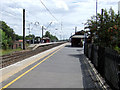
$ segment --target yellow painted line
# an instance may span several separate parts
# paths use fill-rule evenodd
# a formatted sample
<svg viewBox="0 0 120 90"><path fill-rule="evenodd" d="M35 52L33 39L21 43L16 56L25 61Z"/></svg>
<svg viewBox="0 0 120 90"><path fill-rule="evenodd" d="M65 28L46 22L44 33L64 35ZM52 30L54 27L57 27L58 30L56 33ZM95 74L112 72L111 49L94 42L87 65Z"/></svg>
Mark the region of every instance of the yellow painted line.
<svg viewBox="0 0 120 90"><path fill-rule="evenodd" d="M5 81L7 78L11 77L13 75L22 70L30 65L36 62L39 60L50 54L51 53L58 49L58 48L48 52L49 52L35 59L34 59L34 61L27 63L27 64L25 63L25 65L22 66L22 67L17 68L9 73L8 73L2 76L2 80L0 81L1 84L3 81ZM64 47L66 44L63 45ZM60 47L59 47L60 48Z"/></svg>
<svg viewBox="0 0 120 90"><path fill-rule="evenodd" d="M3 90L12 84L23 76L35 68L47 59L51 57L53 55L64 47L64 46L58 49L58 50L51 54L43 60L41 61L37 64L22 74L12 81L3 87L2 88L1 90Z"/></svg>

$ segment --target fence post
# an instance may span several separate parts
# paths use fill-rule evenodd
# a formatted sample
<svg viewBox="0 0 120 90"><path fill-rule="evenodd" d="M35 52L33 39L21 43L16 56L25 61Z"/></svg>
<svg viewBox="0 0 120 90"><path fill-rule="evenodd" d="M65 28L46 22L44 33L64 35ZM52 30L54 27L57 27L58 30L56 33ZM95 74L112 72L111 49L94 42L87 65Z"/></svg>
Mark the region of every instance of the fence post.
<svg viewBox="0 0 120 90"><path fill-rule="evenodd" d="M86 43L86 55L88 58L88 43Z"/></svg>
<svg viewBox="0 0 120 90"><path fill-rule="evenodd" d="M84 43L84 55L86 55L86 43Z"/></svg>
<svg viewBox="0 0 120 90"><path fill-rule="evenodd" d="M93 44L91 44L91 52L90 59L93 64L93 55L94 53Z"/></svg>
<svg viewBox="0 0 120 90"><path fill-rule="evenodd" d="M105 56L106 58L105 53L105 48L100 46L98 48L98 73L99 71L104 78L105 76Z"/></svg>
<svg viewBox="0 0 120 90"><path fill-rule="evenodd" d="M119 69L118 74L118 87L120 90L120 64L118 64L118 71Z"/></svg>

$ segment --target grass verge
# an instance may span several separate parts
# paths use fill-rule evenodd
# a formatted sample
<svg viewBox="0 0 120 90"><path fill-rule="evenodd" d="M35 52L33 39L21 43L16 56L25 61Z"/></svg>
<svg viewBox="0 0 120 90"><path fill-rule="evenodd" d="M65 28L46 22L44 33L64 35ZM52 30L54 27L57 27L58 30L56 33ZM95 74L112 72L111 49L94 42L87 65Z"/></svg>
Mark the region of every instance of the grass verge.
<svg viewBox="0 0 120 90"><path fill-rule="evenodd" d="M0 56L10 54L17 51L21 51L23 49L17 48L19 49L10 49L4 50L0 49Z"/></svg>

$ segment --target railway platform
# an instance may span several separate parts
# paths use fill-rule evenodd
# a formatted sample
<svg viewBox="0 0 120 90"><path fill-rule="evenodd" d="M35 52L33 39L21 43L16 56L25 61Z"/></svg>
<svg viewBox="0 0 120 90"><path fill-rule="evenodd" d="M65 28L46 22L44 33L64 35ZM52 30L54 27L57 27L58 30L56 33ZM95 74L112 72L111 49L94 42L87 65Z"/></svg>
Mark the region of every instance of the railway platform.
<svg viewBox="0 0 120 90"><path fill-rule="evenodd" d="M83 48L75 47L71 47L69 43L66 43L59 46L53 48L26 59L9 66L6 67L0 70L1 74L1 88L10 88L14 89L19 88L58 88L76 88L87 89L100 90L103 88L99 82L97 78L96 74L93 70L93 67L90 66L88 61L83 52L84 49Z"/></svg>

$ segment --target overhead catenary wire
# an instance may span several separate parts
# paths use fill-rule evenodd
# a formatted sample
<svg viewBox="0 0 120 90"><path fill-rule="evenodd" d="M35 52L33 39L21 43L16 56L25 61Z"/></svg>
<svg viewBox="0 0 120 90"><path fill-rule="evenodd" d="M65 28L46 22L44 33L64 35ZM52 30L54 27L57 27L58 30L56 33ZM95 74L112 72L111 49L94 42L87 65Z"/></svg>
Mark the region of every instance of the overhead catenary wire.
<svg viewBox="0 0 120 90"><path fill-rule="evenodd" d="M37 20L34 25L32 25L33 26L31 30L33 30L34 27L36 26L36 29L40 25L41 22L41 25L42 25L42 22L41 21L44 21L43 18L40 18L41 17L35 16L37 18ZM30 11L28 11L29 12L29 15L32 15L32 13ZM29 23L34 21L27 21ZM38 21L38 18L40 19L40 21ZM35 24L38 23L38 25ZM41 28L41 26L40 27ZM41 9L41 8L40 8ZM41 11L42 11L42 10ZM28 14L27 14L28 15ZM33 23L32 23L33 24Z"/></svg>
<svg viewBox="0 0 120 90"><path fill-rule="evenodd" d="M13 16L11 17L21 20L23 19L21 18L16 17L16 15L14 15L11 13L4 10L4 11L1 12L1 14L4 14L8 16ZM7 13L8 13L8 14L7 15Z"/></svg>
<svg viewBox="0 0 120 90"><path fill-rule="evenodd" d="M33 16L33 13L31 13L31 12L27 10L28 13L26 14L29 17L29 15ZM35 20L37 19L38 20L38 18L42 21L43 21L42 18L38 17L38 16L35 16L35 18L34 18ZM30 20L29 22L31 22ZM37 18L35 19L35 18Z"/></svg>
<svg viewBox="0 0 120 90"><path fill-rule="evenodd" d="M40 0L41 3L51 16L58 22L60 22L58 20L47 7L43 2L44 1ZM48 29L48 27L53 23L50 23L50 25L48 25L46 29ZM30 11L29 14L31 14ZM40 16L39 18L41 19ZM40 7L40 9L41 9L41 8ZM43 20L42 19L42 21L43 21Z"/></svg>
<svg viewBox="0 0 120 90"><path fill-rule="evenodd" d="M3 21L7 21L10 17L10 20L15 20L17 22L17 21L21 21L23 19L19 17L15 17L20 15L16 15L16 13L12 13L5 10L4 9L1 13L2 17L1 20ZM14 27L18 28L19 26L21 28L20 24L21 26L21 23L17 23L12 22L12 23L7 22L7 26L8 25L13 28ZM7 20L6 18L7 15Z"/></svg>
<svg viewBox="0 0 120 90"><path fill-rule="evenodd" d="M34 20L32 20L32 21L28 19L27 21L26 19L27 25L28 35L33 34L31 33L35 33L35 29L36 31L35 27L36 29L35 25L36 27L36 22L40 22L38 21L34 22ZM32 17L32 13L30 11L26 10L27 11L26 16L27 17L29 17L31 15ZM41 18L37 16L38 17L34 16L37 18L41 19ZM34 30L33 31L33 29L34 29Z"/></svg>
<svg viewBox="0 0 120 90"><path fill-rule="evenodd" d="M40 1L41 3L50 14L57 22L58 20L57 19L52 13L41 0Z"/></svg>

